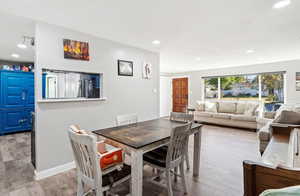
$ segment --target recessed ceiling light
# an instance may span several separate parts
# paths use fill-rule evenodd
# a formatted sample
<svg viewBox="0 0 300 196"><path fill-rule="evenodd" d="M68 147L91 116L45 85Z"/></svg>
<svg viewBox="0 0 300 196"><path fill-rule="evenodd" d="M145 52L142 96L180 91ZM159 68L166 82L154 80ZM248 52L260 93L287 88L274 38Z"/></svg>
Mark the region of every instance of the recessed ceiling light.
<svg viewBox="0 0 300 196"><path fill-rule="evenodd" d="M17 54L14 53L10 55L14 58L19 58L20 56L21 55Z"/></svg>
<svg viewBox="0 0 300 196"><path fill-rule="evenodd" d="M19 43L17 46L19 48L24 49L28 48L26 47L28 46L23 43Z"/></svg>
<svg viewBox="0 0 300 196"><path fill-rule="evenodd" d="M200 57L196 57L195 59L196 61L200 61L202 59Z"/></svg>
<svg viewBox="0 0 300 196"><path fill-rule="evenodd" d="M289 5L291 2L290 0L282 0L278 2L273 5L273 9L278 9L283 8Z"/></svg>
<svg viewBox="0 0 300 196"><path fill-rule="evenodd" d="M250 49L245 52L248 54L256 52L255 51L251 49Z"/></svg>
<svg viewBox="0 0 300 196"><path fill-rule="evenodd" d="M158 45L160 44L160 41L158 40L155 40L151 42L153 43L151 44Z"/></svg>

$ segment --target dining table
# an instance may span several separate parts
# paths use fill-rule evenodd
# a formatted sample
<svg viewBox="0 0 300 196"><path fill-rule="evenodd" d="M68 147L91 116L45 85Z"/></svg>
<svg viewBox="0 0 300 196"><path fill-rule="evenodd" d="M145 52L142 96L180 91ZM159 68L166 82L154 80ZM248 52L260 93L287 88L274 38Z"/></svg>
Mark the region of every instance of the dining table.
<svg viewBox="0 0 300 196"><path fill-rule="evenodd" d="M93 131L93 133L97 135L103 139L107 140L122 147L125 152L130 155L131 173L131 196L142 196L143 190L143 154L168 144L170 141L171 131L176 127L184 124L184 122L176 121L172 121L167 118L157 118L159 119L150 120L127 125L120 126L109 128L102 129ZM190 135L194 135L194 139L193 168L193 176L198 178L199 174L200 162L201 140L201 132L202 124L196 123L192 123L190 131Z"/></svg>

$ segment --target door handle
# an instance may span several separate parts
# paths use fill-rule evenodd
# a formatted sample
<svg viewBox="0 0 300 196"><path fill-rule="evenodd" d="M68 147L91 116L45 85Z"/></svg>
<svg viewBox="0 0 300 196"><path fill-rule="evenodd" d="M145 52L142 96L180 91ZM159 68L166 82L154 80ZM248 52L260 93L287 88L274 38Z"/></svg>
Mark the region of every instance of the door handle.
<svg viewBox="0 0 300 196"><path fill-rule="evenodd" d="M21 119L17 122L19 122L19 124L23 123L27 121L27 119Z"/></svg>

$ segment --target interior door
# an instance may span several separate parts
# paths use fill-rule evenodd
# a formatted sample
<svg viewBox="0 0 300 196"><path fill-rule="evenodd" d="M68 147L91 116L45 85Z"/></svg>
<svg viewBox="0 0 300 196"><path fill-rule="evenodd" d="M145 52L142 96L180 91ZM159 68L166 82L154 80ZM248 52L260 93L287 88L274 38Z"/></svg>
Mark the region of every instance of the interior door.
<svg viewBox="0 0 300 196"><path fill-rule="evenodd" d="M188 103L188 78L175 78L177 79L173 79L172 83L173 93L173 112L186 112L186 110Z"/></svg>
<svg viewBox="0 0 300 196"><path fill-rule="evenodd" d="M22 107L26 98L26 95L24 91L24 82L23 78L24 76L23 74L9 73L3 73L2 78L2 83L3 103L4 107L10 108L11 107Z"/></svg>

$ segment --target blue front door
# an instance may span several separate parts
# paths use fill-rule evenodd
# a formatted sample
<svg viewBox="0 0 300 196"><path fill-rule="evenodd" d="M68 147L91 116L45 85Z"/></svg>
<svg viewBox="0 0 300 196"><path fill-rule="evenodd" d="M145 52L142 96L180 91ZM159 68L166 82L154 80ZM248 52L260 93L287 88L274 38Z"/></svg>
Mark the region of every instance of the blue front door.
<svg viewBox="0 0 300 196"><path fill-rule="evenodd" d="M2 91L3 95L1 96L2 98L2 106L5 108L26 107L33 107L34 105L34 78L33 73L20 73L8 72L4 72L3 74L2 72L1 83Z"/></svg>
<svg viewBox="0 0 300 196"><path fill-rule="evenodd" d="M24 75L19 73L18 74L14 73L4 72L2 75L1 79L2 89L3 94L2 97L2 102L3 107L7 108L14 107L22 107L24 104L25 97L24 86L24 78L23 80Z"/></svg>
<svg viewBox="0 0 300 196"><path fill-rule="evenodd" d="M34 77L33 73L16 72L8 71L0 71L1 76L0 85L1 89L0 98L1 101L0 106L0 135L3 134L21 131L31 130L32 126L31 117L31 113L34 109Z"/></svg>

